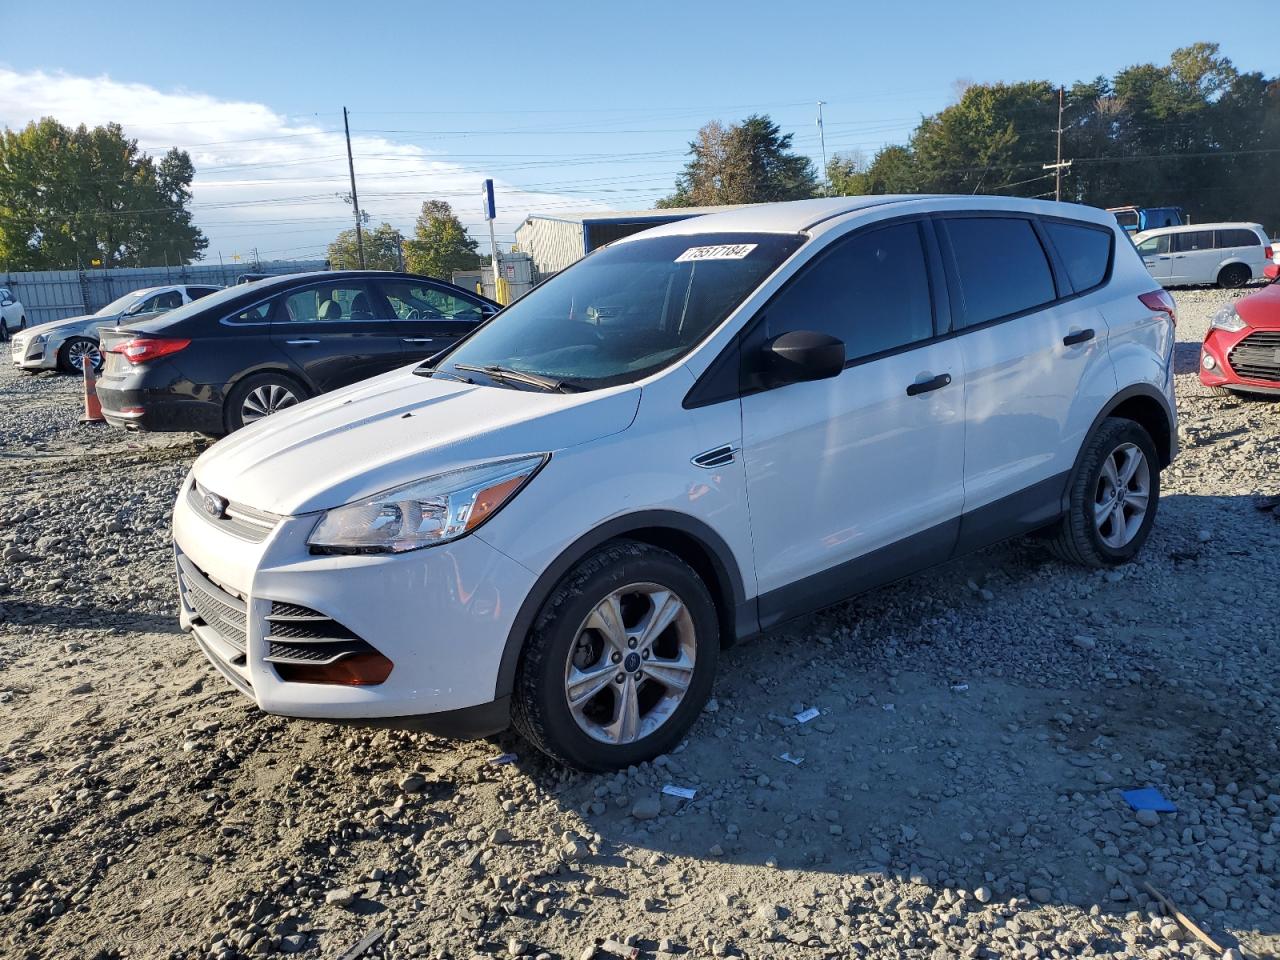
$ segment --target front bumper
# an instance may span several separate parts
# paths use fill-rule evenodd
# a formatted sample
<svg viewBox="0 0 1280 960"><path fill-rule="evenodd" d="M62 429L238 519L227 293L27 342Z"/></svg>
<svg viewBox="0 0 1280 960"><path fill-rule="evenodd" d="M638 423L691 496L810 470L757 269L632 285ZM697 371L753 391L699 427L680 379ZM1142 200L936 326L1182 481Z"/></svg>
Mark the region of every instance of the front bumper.
<svg viewBox="0 0 1280 960"><path fill-rule="evenodd" d="M1270 394L1280 394L1280 331L1246 327L1242 330L1231 332L1211 327L1202 345L1199 367L1199 377L1202 384L1212 387L1225 387ZM1242 374L1233 363L1233 352L1237 362L1245 356L1252 362L1248 367L1248 375ZM1258 348L1251 347L1254 341L1266 344ZM1207 358L1212 360L1212 368L1205 367ZM1250 345L1243 343L1252 337ZM1236 348L1244 348L1247 353Z"/></svg>
<svg viewBox="0 0 1280 960"><path fill-rule="evenodd" d="M57 369L57 353L62 341L53 342L49 341L39 342L22 334L16 334L11 338L10 349L11 362L20 369L31 370Z"/></svg>
<svg viewBox="0 0 1280 960"><path fill-rule="evenodd" d="M535 582L532 573L473 534L450 544L397 555L313 556L305 542L317 520L315 515L281 518L259 539L198 511L188 495L192 480L187 478L174 511L173 532L178 564L190 564L218 590L244 626L242 636L206 608L204 616L180 589L181 623L216 667L238 689L265 711L286 716L426 729L454 736L482 736L507 727L507 700L496 695L500 663L516 612ZM270 657L272 604L304 607L333 619L392 661L394 666L384 683L359 686L284 681Z"/></svg>

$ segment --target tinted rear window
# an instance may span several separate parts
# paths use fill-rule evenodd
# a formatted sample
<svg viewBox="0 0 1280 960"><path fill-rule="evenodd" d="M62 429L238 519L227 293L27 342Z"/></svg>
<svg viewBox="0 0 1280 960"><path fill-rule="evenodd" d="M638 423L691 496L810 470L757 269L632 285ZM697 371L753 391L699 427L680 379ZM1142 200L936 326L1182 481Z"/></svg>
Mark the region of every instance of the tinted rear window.
<svg viewBox="0 0 1280 960"><path fill-rule="evenodd" d="M1250 246L1261 246L1261 240L1252 230L1244 229L1227 229L1217 231L1219 248L1226 248Z"/></svg>
<svg viewBox="0 0 1280 960"><path fill-rule="evenodd" d="M983 217L979 218L947 218L943 222L953 250L963 304L963 326L971 326L1027 310L1053 301L1057 295L1049 263L1033 226L1029 220L1011 218Z"/></svg>
<svg viewBox="0 0 1280 960"><path fill-rule="evenodd" d="M1111 231L1083 225L1049 221L1042 222L1064 265L1074 290L1078 293L1091 289L1101 284L1106 275L1111 256L1113 236Z"/></svg>

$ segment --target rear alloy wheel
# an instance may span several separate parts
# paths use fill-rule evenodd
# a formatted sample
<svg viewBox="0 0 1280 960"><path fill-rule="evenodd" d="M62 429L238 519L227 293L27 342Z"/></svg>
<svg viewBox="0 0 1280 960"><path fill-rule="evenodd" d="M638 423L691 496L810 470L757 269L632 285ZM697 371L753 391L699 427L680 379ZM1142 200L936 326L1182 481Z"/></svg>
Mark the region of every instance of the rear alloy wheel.
<svg viewBox="0 0 1280 960"><path fill-rule="evenodd" d="M711 690L719 648L718 621L708 589L695 572L676 555L648 544L620 541L602 546L573 569L544 603L522 654L513 701L513 720L518 730L544 753L585 771L618 769L647 760L674 747L696 719Z"/></svg>
<svg viewBox="0 0 1280 960"><path fill-rule="evenodd" d="M1232 289L1244 286L1252 277L1251 271L1245 264L1228 264L1221 270L1217 279L1217 284L1223 288Z"/></svg>
<svg viewBox="0 0 1280 960"><path fill-rule="evenodd" d="M103 365L103 359L98 343L91 339L84 337L73 337L66 341L58 351L58 365L65 373L83 373L83 366L85 358L89 358L95 372L101 370Z"/></svg>
<svg viewBox="0 0 1280 960"><path fill-rule="evenodd" d="M1086 566L1101 567L1116 566L1133 560L1148 536L1158 508L1160 480L1158 454L1148 432L1136 422L1118 418L1105 419L1088 441L1068 491L1070 506L1049 546L1060 559Z"/></svg>
<svg viewBox="0 0 1280 960"><path fill-rule="evenodd" d="M306 397L304 392L292 379L276 374L264 374L249 378L236 386L228 397L227 410L228 429L233 431L302 402Z"/></svg>

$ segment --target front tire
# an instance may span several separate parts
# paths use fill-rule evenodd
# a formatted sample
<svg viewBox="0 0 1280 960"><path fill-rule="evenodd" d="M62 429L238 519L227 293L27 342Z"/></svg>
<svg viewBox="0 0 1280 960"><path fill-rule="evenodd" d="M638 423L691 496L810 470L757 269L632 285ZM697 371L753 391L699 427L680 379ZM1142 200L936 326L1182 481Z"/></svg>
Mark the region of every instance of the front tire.
<svg viewBox="0 0 1280 960"><path fill-rule="evenodd" d="M541 751L566 764L588 772L614 770L643 762L672 749L692 726L710 694L719 653L719 629L715 606L706 585L692 568L667 550L634 541L613 541L592 552L563 578L537 615L521 656L513 697L513 722L518 731Z"/></svg>
<svg viewBox="0 0 1280 960"><path fill-rule="evenodd" d="M98 343L90 338L82 337L71 337L60 348L57 355L57 365L63 372L75 374L83 374L83 358L87 357L92 361L94 372L102 370L103 360Z"/></svg>
<svg viewBox="0 0 1280 960"><path fill-rule="evenodd" d="M251 376L237 384L227 397L224 415L228 432L232 432L279 411L293 406L307 398L306 392L291 378L278 374L269 373Z"/></svg>
<svg viewBox="0 0 1280 960"><path fill-rule="evenodd" d="M1160 486L1159 461L1155 445L1147 431L1135 421L1108 417L1088 440L1069 488L1069 506L1056 534L1049 542L1050 550L1063 561L1101 569L1130 562L1141 549L1150 532L1158 507Z"/></svg>

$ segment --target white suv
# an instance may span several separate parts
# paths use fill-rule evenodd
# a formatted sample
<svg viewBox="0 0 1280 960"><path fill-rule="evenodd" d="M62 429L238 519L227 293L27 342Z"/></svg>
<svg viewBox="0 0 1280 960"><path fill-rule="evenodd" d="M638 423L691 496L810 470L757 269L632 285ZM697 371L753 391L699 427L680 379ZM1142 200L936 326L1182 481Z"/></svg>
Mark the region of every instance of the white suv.
<svg viewBox="0 0 1280 960"><path fill-rule="evenodd" d="M173 520L183 623L222 674L266 711L290 716L413 725L451 735L486 735L513 724L541 750L584 769L633 765L675 747L708 698L721 646L1011 535L1041 533L1063 558L1099 567L1128 562L1147 538L1158 504L1160 472L1175 456L1174 303L1152 280L1112 216L1090 207L996 197L875 196L756 206L661 226L605 247L543 284L432 360L312 400L239 431L204 453L181 490Z"/></svg>
<svg viewBox="0 0 1280 960"><path fill-rule="evenodd" d="M16 300L11 290L6 287L0 287L0 342L7 341L12 333L25 330L26 322L25 310L22 303Z"/></svg>

